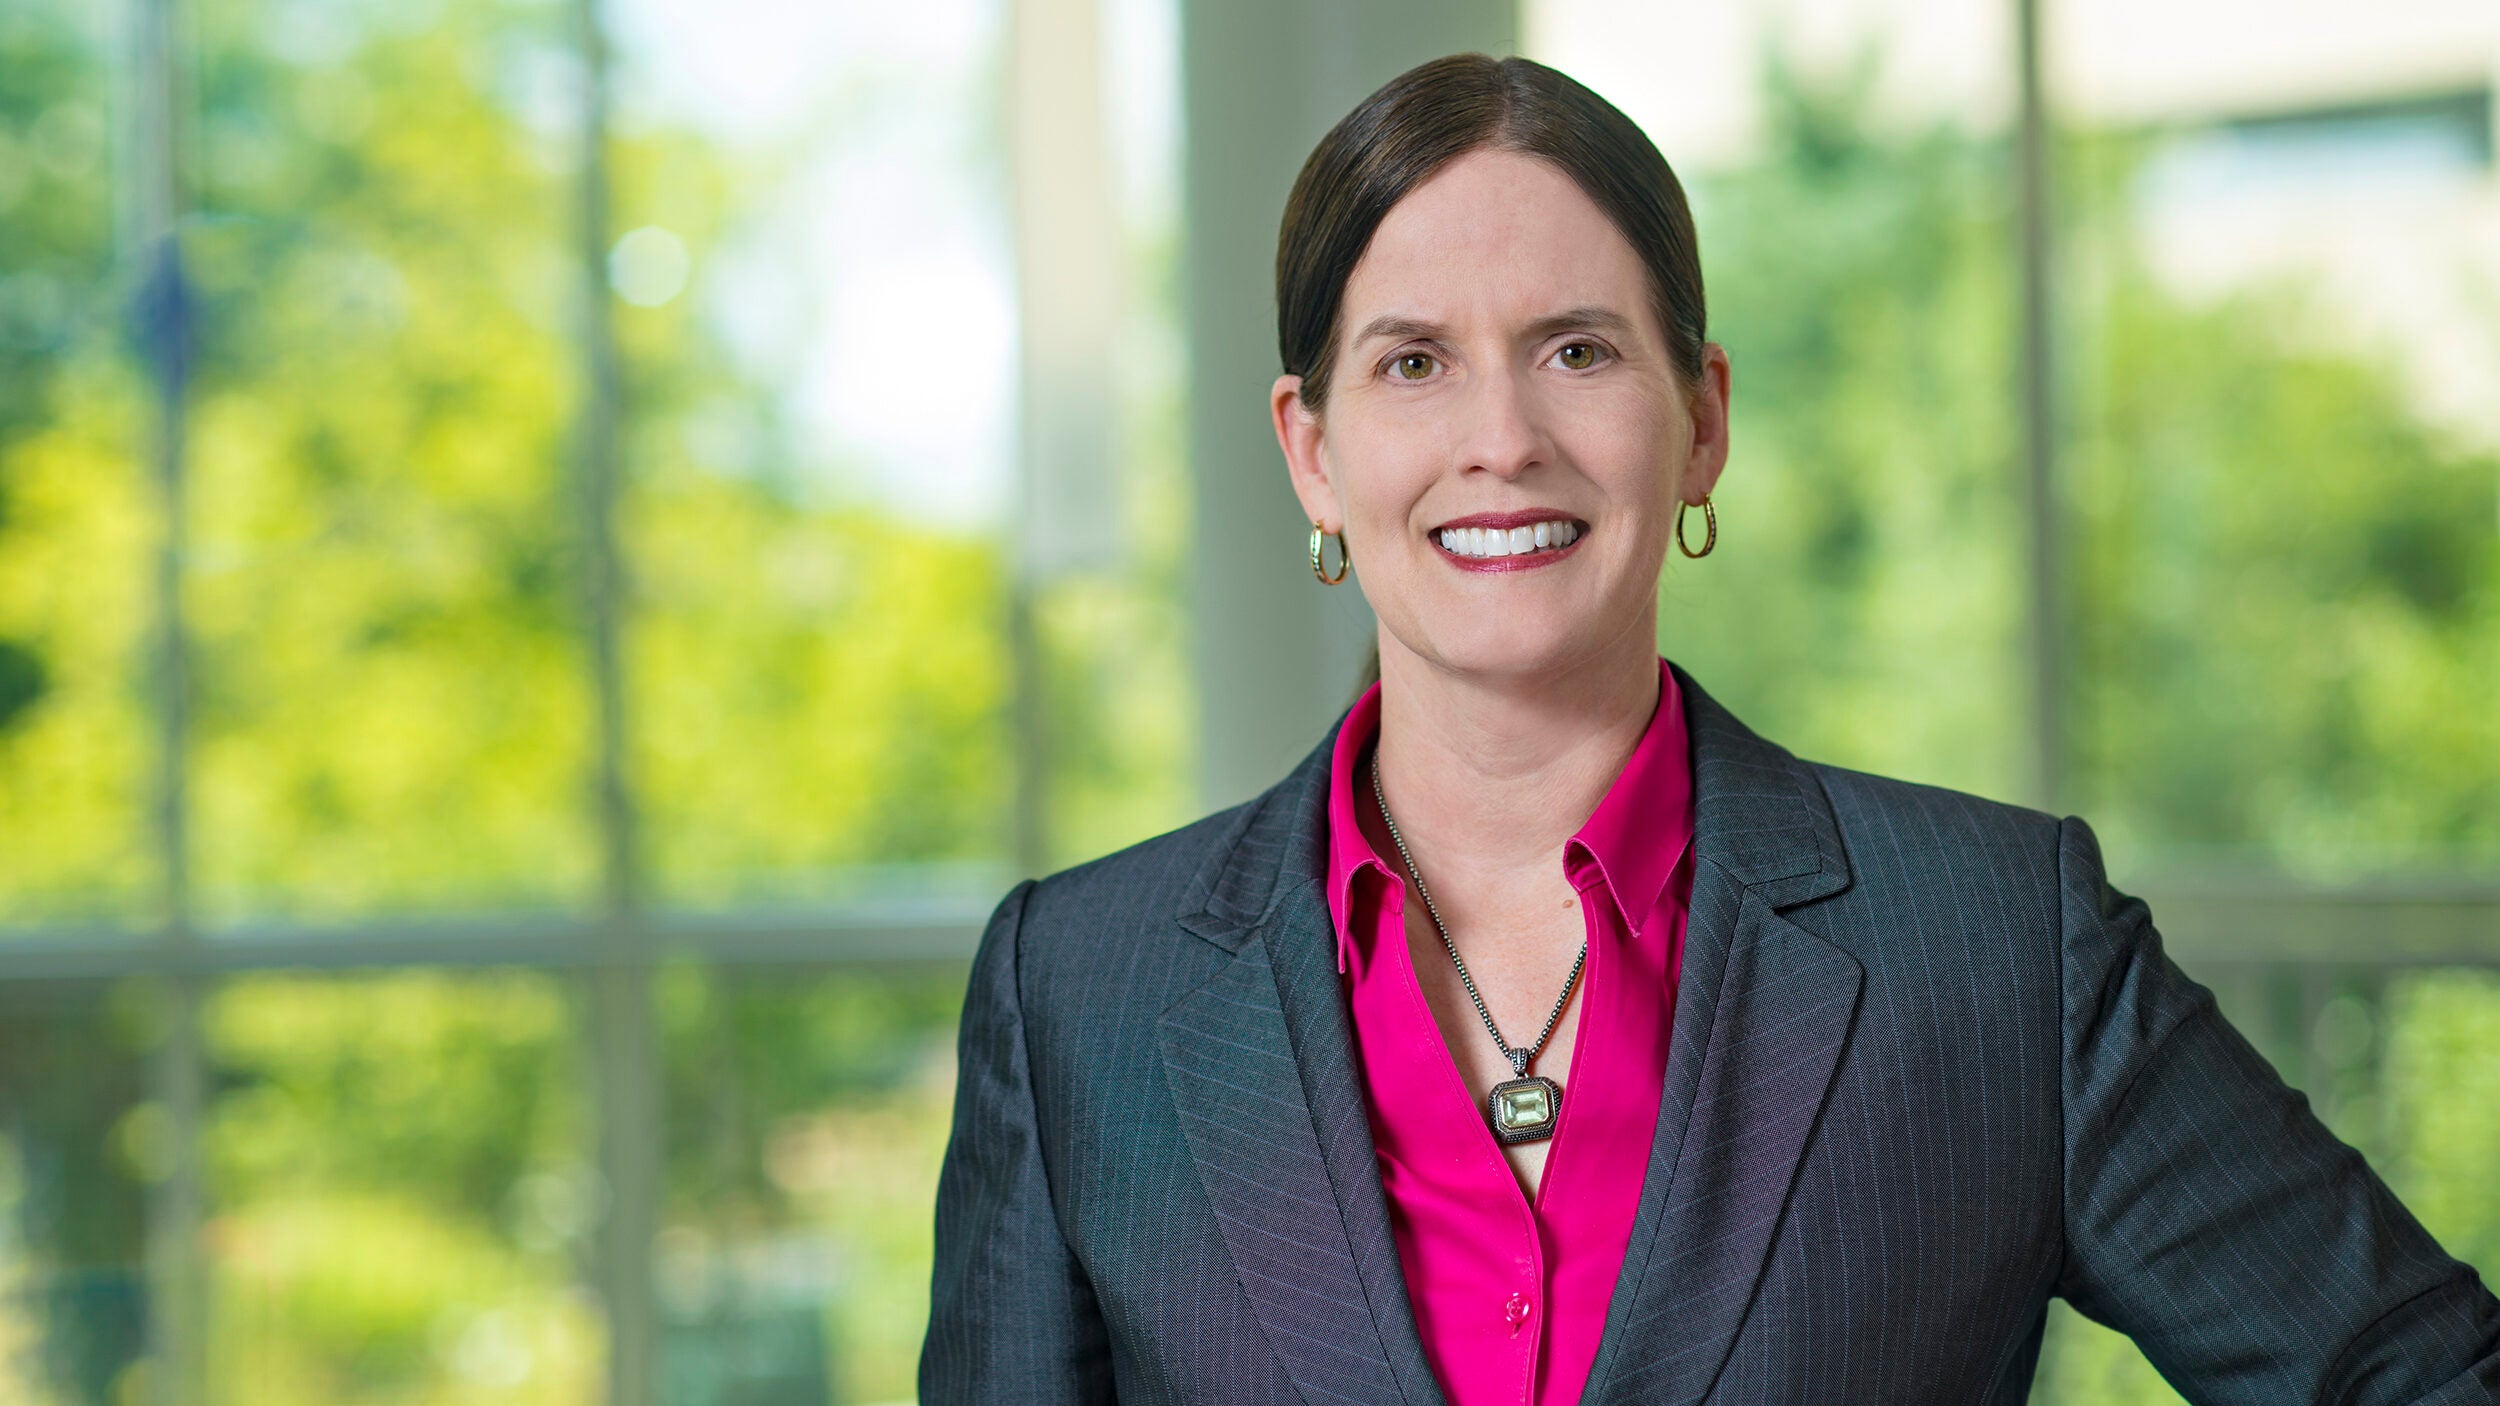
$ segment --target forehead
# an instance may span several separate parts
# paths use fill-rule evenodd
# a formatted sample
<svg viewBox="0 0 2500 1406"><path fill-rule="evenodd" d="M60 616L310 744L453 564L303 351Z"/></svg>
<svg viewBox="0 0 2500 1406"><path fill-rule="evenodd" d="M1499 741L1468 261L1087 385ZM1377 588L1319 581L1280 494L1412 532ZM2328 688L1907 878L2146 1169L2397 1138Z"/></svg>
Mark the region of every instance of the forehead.
<svg viewBox="0 0 2500 1406"><path fill-rule="evenodd" d="M1384 217L1345 286L1340 325L1352 330L1378 314L1403 315L1453 325L1533 319L1566 307L1606 306L1646 326L1647 271L1615 225L1563 170L1545 159L1517 152L1484 150L1460 156L1406 195Z"/></svg>

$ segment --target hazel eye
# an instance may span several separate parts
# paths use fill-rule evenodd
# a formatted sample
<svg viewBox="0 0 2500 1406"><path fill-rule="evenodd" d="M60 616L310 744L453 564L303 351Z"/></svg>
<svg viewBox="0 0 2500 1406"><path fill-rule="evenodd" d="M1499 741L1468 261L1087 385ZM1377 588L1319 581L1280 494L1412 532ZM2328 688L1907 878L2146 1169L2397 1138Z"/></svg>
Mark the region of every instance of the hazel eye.
<svg viewBox="0 0 2500 1406"><path fill-rule="evenodd" d="M1392 365L1393 372L1398 378L1414 381L1428 378L1436 364L1435 358L1424 352L1409 352L1397 358Z"/></svg>
<svg viewBox="0 0 2500 1406"><path fill-rule="evenodd" d="M1556 358L1565 369L1578 370L1588 369L1597 363L1600 353L1594 344L1586 342L1576 342L1564 345L1556 354Z"/></svg>

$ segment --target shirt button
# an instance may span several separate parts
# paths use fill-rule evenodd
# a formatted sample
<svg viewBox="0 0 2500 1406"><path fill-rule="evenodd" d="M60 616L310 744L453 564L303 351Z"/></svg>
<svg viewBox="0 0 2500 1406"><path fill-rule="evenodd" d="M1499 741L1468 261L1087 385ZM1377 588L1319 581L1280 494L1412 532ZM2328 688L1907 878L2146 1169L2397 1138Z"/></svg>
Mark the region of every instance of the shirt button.
<svg viewBox="0 0 2500 1406"><path fill-rule="evenodd" d="M1505 1320L1513 1336L1517 1335L1532 1311L1532 1303L1525 1294L1515 1292L1506 1301L1503 1307Z"/></svg>

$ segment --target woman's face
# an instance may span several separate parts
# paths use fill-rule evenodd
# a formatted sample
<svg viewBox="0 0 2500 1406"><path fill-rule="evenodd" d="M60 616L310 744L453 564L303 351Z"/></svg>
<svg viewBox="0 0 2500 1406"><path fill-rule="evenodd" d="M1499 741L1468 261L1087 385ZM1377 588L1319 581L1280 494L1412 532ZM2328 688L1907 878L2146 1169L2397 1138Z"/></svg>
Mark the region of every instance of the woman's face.
<svg viewBox="0 0 2500 1406"><path fill-rule="evenodd" d="M1320 416L1301 403L1299 377L1280 377L1271 397L1276 427L1306 516L1343 534L1358 578L1384 629L1383 654L1401 648L1446 671L1526 681L1620 650L1654 655L1656 586L1678 500L1698 503L1715 482L1726 456L1727 358L1712 343L1697 393L1675 371L1641 260L1605 214L1559 168L1535 156L1486 149L1456 159L1390 209L1348 281L1339 313L1335 365Z"/></svg>

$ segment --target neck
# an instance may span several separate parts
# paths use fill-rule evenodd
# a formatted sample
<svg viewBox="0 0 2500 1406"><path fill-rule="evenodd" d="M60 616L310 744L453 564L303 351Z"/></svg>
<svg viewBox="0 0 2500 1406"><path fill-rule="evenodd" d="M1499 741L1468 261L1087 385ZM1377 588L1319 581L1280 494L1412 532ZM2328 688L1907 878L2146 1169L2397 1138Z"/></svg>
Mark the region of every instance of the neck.
<svg viewBox="0 0 2500 1406"><path fill-rule="evenodd" d="M1653 622L1645 622L1618 646L1597 651L1571 667L1527 677L1490 678L1448 670L1404 649L1382 631L1379 765L1389 805L1412 844L1435 855L1435 865L1479 872L1520 870L1547 864L1593 812L1634 751L1658 703L1660 684Z"/></svg>

